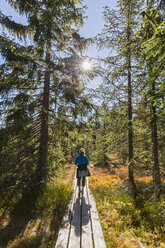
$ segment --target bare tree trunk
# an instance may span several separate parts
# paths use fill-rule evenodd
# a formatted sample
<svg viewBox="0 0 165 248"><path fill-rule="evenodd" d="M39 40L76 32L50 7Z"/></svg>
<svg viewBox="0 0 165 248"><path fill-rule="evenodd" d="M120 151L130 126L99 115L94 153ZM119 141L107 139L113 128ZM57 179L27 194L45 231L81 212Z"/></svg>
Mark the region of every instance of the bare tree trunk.
<svg viewBox="0 0 165 248"><path fill-rule="evenodd" d="M47 167L48 147L48 126L49 108L49 104L50 84L50 63L51 49L51 45L50 36L48 40L47 39L46 56L46 64L44 80L43 100L42 106L41 121L41 133L40 138L39 155L38 164L37 177L37 181L40 185L40 183L44 184L46 183L47 175Z"/></svg>
<svg viewBox="0 0 165 248"><path fill-rule="evenodd" d="M151 102L151 132L153 157L153 177L154 193L157 200L160 200L161 188L160 170L159 166L158 151L158 145L157 128L157 122L156 107L154 102L155 90L155 82L154 80L151 84L151 98L150 96Z"/></svg>

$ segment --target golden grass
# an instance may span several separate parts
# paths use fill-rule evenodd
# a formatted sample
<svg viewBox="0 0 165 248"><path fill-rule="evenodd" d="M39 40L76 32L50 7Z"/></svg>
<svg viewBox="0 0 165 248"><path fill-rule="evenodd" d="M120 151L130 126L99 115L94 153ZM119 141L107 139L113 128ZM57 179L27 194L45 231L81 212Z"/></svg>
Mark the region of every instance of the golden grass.
<svg viewBox="0 0 165 248"><path fill-rule="evenodd" d="M148 248L165 248L165 227L162 220L164 212L163 211L165 202L163 200L159 203L155 204L154 202L146 201L141 208L137 208L135 204L133 199L126 193L128 185L127 183L128 179L128 168L125 166L121 166L123 167L112 169L117 174L113 175L106 175L108 174L106 170L99 169L95 172L99 172L97 177L97 173L89 178L90 187L94 194L105 239L107 248L140 248L140 241ZM140 183L146 182L146 186L152 182L152 176L141 176L135 173L135 180Z"/></svg>

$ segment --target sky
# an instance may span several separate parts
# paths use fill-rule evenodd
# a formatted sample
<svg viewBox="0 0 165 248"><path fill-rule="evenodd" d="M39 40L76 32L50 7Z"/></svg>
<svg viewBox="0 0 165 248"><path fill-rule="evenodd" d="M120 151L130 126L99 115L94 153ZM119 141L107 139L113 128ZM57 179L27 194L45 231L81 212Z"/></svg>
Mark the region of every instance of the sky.
<svg viewBox="0 0 165 248"><path fill-rule="evenodd" d="M88 7L87 8L85 16L87 16L87 19L85 19L85 23L83 27L80 31L81 36L85 37L86 38L90 38L95 36L102 31L104 24L102 17L103 7L105 6L109 6L112 8L114 8L117 1L118 0L84 0L84 4ZM12 16L13 20L25 24L26 22L24 18L19 16L19 14L18 14L12 10L10 6L7 4L5 0L0 0L0 8L5 15ZM90 47L86 54L91 57L104 56L105 52L106 51L98 52L95 46L91 46L93 47ZM96 79L90 82L89 87L91 88L96 88L98 85L99 81Z"/></svg>
<svg viewBox="0 0 165 248"><path fill-rule="evenodd" d="M89 17L85 20L85 24L81 31L82 34L87 37L90 36L94 36L102 30L103 26L102 14L104 5L105 6L109 6L112 8L115 6L116 0L84 0L84 4L87 5L88 9L87 8L86 16Z"/></svg>
<svg viewBox="0 0 165 248"><path fill-rule="evenodd" d="M86 38L88 38L95 37L99 32L100 34L104 26L103 16L102 18L103 7L108 6L109 6L112 8L114 8L116 4L117 0L84 0L84 4L88 6L87 7L86 13L87 19L85 19L85 23L83 27L80 31L80 34ZM86 54L90 57L94 57L95 58L99 56L103 57L107 55L107 51L105 50L99 52L95 46L93 46L89 48ZM96 78L89 83L88 88L90 88L94 89L98 87L102 80L99 76L98 78Z"/></svg>

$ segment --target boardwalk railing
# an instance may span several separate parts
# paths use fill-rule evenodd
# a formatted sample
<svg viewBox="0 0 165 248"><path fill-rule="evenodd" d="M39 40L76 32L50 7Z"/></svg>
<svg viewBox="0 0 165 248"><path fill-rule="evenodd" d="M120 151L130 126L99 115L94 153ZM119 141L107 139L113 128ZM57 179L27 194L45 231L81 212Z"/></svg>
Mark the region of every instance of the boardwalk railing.
<svg viewBox="0 0 165 248"><path fill-rule="evenodd" d="M90 189L89 190L88 178L86 178L86 185L84 189L83 195L81 194L79 198L77 183L77 181L74 177L73 188L74 186L74 191L66 213L63 219L62 226L59 232L58 237L55 248L106 248L101 226L97 210L95 201L92 193Z"/></svg>

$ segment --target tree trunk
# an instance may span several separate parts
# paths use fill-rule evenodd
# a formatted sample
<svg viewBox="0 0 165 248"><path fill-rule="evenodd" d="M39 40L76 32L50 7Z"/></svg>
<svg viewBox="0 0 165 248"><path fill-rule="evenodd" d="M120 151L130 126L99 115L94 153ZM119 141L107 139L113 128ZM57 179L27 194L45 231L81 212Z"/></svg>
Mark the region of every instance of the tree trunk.
<svg viewBox="0 0 165 248"><path fill-rule="evenodd" d="M132 188L132 192L135 198L137 192L135 182L134 183L133 167L134 163L133 162L133 132L132 115L132 88L131 71L131 51L129 46L128 44L127 55L127 63L128 81L128 147L129 149L128 154L129 152L128 161L128 167L129 181ZM128 43L129 43L131 35L130 30L130 26L129 21L130 23L130 17L128 12L128 20L127 35L127 39Z"/></svg>
<svg viewBox="0 0 165 248"><path fill-rule="evenodd" d="M152 142L153 168L153 180L154 192L156 200L160 200L161 190L161 185L160 172L158 154L158 146L157 127L157 117L155 101L155 96L156 88L155 81L151 81L153 82L150 82L150 89L151 93L150 98L150 103L151 119L150 123L151 127L151 136ZM150 77L152 73L152 69L151 65L155 62L150 59L147 64L148 68L149 75ZM147 8L148 10L153 7L154 3L154 1L152 0L147 0ZM152 37L153 34L148 31L148 39Z"/></svg>
<svg viewBox="0 0 165 248"><path fill-rule="evenodd" d="M103 138L103 145L102 143L103 147L103 165L105 168L106 164L107 157L106 154L106 149L107 151L106 146L106 126L105 121L103 116L103 134L102 132Z"/></svg>
<svg viewBox="0 0 165 248"><path fill-rule="evenodd" d="M41 127L39 153L38 165L37 178L37 182L40 184L44 184L46 183L47 175L47 167L48 147L48 126L49 108L49 104L50 84L50 66L51 46L50 36L48 40L47 39L46 55L46 59L45 57L46 64L44 80L43 100L42 106L41 119Z"/></svg>
<svg viewBox="0 0 165 248"><path fill-rule="evenodd" d="M154 80L151 84L151 95L150 99L151 103L151 134L152 142L153 160L153 177L154 193L157 200L160 200L161 187L160 170L159 166L158 151L158 146L157 129L157 122L156 107L154 103L155 89L155 83Z"/></svg>
<svg viewBox="0 0 165 248"><path fill-rule="evenodd" d="M131 59L129 55L128 57L128 145L129 151L128 150L129 155L128 158L128 165L129 181L132 187L133 194L136 195L136 186L134 181L133 168L133 133L132 116L132 92L131 75Z"/></svg>

